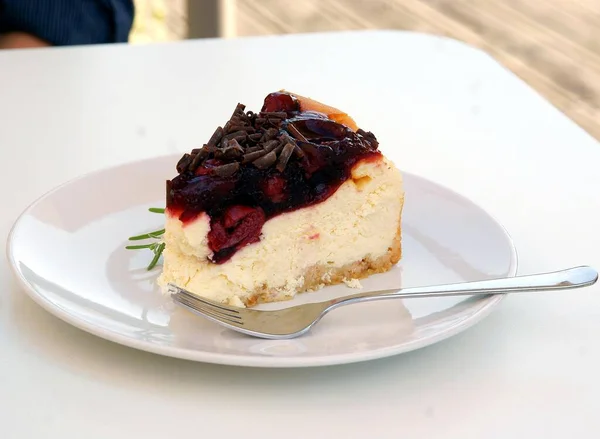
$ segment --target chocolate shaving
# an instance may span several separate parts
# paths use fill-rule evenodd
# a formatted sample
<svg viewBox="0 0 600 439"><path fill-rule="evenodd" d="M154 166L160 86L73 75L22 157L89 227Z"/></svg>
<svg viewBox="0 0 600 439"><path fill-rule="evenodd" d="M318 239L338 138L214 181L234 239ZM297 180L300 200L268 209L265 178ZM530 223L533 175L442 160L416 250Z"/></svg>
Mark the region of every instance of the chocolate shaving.
<svg viewBox="0 0 600 439"><path fill-rule="evenodd" d="M192 155L185 153L178 162L176 166L176 169L179 174L183 173L189 166L193 159Z"/></svg>
<svg viewBox="0 0 600 439"><path fill-rule="evenodd" d="M297 144L296 140L292 137L286 132L283 132L279 137L279 138L283 143L283 144L287 143L291 143L294 147L294 157L301 159L304 157L304 153L301 149Z"/></svg>
<svg viewBox="0 0 600 439"><path fill-rule="evenodd" d="M219 142L221 139L223 135L223 128L219 126L215 131L207 143L207 145L212 146L216 146Z"/></svg>
<svg viewBox="0 0 600 439"><path fill-rule="evenodd" d="M243 157L242 163L245 163L252 162L257 159L267 154L267 151L261 149L261 150L249 153L246 153Z"/></svg>
<svg viewBox="0 0 600 439"><path fill-rule="evenodd" d="M222 151L225 158L229 158L236 159L241 157L244 153L244 149L238 142L235 138L226 142L224 147Z"/></svg>
<svg viewBox="0 0 600 439"><path fill-rule="evenodd" d="M278 127L282 124L282 120L280 119L274 118L276 119L271 118L267 118L267 123L271 125L271 126Z"/></svg>
<svg viewBox="0 0 600 439"><path fill-rule="evenodd" d="M210 152L215 149L205 144L195 156L190 164L188 168L188 170L194 172L198 167L203 160L210 155Z"/></svg>
<svg viewBox="0 0 600 439"><path fill-rule="evenodd" d="M294 156L300 159L304 158L305 156L305 155L301 148L297 145L295 145L294 152Z"/></svg>
<svg viewBox="0 0 600 439"><path fill-rule="evenodd" d="M224 151L222 149L218 149L214 154L214 158L217 159L221 160L225 159Z"/></svg>
<svg viewBox="0 0 600 439"><path fill-rule="evenodd" d="M239 131L240 129L243 125L241 122L237 121L230 120L229 123L228 129L226 133L226 134L230 134L234 132Z"/></svg>
<svg viewBox="0 0 600 439"><path fill-rule="evenodd" d="M273 165L276 162L277 158L276 154L273 150L267 154L253 161L252 164L256 166L259 169L266 169Z"/></svg>
<svg viewBox="0 0 600 439"><path fill-rule="evenodd" d="M287 113L285 112L261 112L260 115L262 117L271 118L275 118L282 119L282 120L287 118Z"/></svg>
<svg viewBox="0 0 600 439"><path fill-rule="evenodd" d="M253 134L256 132L255 128L249 125L247 126L241 126L235 128L240 131L243 131L249 134Z"/></svg>
<svg viewBox="0 0 600 439"><path fill-rule="evenodd" d="M276 168L280 172L284 171L291 156L297 146L291 143L286 143L281 152Z"/></svg>
<svg viewBox="0 0 600 439"><path fill-rule="evenodd" d="M262 139L264 141L268 141L273 139L277 136L278 132L279 131L275 128L268 128L264 133Z"/></svg>
<svg viewBox="0 0 600 439"><path fill-rule="evenodd" d="M287 125L288 132L289 131L292 135L292 136L298 140L305 141L303 142L308 142L308 141L304 135L291 123Z"/></svg>
<svg viewBox="0 0 600 439"><path fill-rule="evenodd" d="M231 118L241 113L243 114L245 109L246 108L244 104L240 103L238 103L235 109L232 114Z"/></svg>
<svg viewBox="0 0 600 439"><path fill-rule="evenodd" d="M296 144L296 142L294 138L290 136L287 132L283 131L278 137L279 140L284 143L289 143Z"/></svg>
<svg viewBox="0 0 600 439"><path fill-rule="evenodd" d="M270 152L273 150L279 145L279 141L277 140L270 140L266 142L265 142L262 148L268 152Z"/></svg>
<svg viewBox="0 0 600 439"><path fill-rule="evenodd" d="M238 103L230 118L223 126L217 128L207 143L201 148L194 148L190 154L185 154L178 162L177 169L180 174L186 172L195 172L208 159L217 159L206 169L212 169L213 174L222 177L229 177L239 170L241 165L251 163L259 169L267 169L275 164L278 171L282 172L289 166L290 160L303 160L306 154L300 146L306 142L307 145L315 145L308 141L298 125L294 123L295 119L287 120L295 115L284 111L263 111L256 113L251 111L245 112L245 105ZM365 146L370 148L377 147L377 141L372 133L358 129L355 135L359 142L363 142ZM326 143L319 142L323 147ZM320 115L315 113L314 118ZM215 164L220 165L213 168Z"/></svg>
<svg viewBox="0 0 600 439"><path fill-rule="evenodd" d="M213 168L213 170L214 174L220 177L230 177L238 171L240 166L238 162L234 162L230 163Z"/></svg>
<svg viewBox="0 0 600 439"><path fill-rule="evenodd" d="M245 139L247 135L245 131L236 131L226 135L222 137L222 142L228 141L234 139L240 141Z"/></svg>

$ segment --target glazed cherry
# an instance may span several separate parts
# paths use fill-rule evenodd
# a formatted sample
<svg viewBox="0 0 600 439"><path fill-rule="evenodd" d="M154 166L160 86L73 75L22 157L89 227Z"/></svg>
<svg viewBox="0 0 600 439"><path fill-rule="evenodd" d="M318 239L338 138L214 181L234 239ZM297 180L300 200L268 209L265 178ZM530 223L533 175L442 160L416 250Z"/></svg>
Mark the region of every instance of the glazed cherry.
<svg viewBox="0 0 600 439"><path fill-rule="evenodd" d="M292 96L288 94L277 92L269 94L265 99L263 106L261 111L266 112L276 112L283 111L288 112L299 111L299 102Z"/></svg>
<svg viewBox="0 0 600 439"><path fill-rule="evenodd" d="M193 176L188 181L184 180L174 179L167 198L168 207L174 207L178 210L191 210L198 213L206 210L211 206L219 203L223 200L235 189L236 183L234 179L218 179L208 175L202 175L198 176Z"/></svg>
<svg viewBox="0 0 600 439"><path fill-rule="evenodd" d="M243 206L230 206L224 213L222 217L212 219L211 224L211 229L208 235L208 239L209 247L214 251L213 260L218 263L222 262L230 257L234 252L251 243L258 242L262 227L266 219L263 211L260 207L254 208Z"/></svg>
<svg viewBox="0 0 600 439"><path fill-rule="evenodd" d="M350 134L351 130L343 125L327 119L315 118L311 118L309 119L300 119L291 123L306 139L311 140L315 139L330 140L342 140Z"/></svg>
<svg viewBox="0 0 600 439"><path fill-rule="evenodd" d="M286 198L286 181L282 175L272 175L267 177L266 177L262 185L263 191L268 200L274 203L279 203L283 202Z"/></svg>

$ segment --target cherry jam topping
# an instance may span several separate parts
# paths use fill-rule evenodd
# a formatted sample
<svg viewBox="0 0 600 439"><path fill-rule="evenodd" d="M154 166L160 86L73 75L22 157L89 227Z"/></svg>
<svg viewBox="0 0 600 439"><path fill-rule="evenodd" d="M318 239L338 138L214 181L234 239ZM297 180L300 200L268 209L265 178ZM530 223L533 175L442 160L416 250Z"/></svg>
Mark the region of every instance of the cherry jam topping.
<svg viewBox="0 0 600 439"><path fill-rule="evenodd" d="M263 105L262 112L277 112L281 111L290 113L291 112L298 112L300 109L299 101L296 98L289 94L280 92L276 92L270 94L266 97Z"/></svg>
<svg viewBox="0 0 600 439"><path fill-rule="evenodd" d="M281 213L288 212L324 201L335 192L340 185L349 178L352 167L360 160L380 155L376 138L372 133L361 130L354 131L346 126L328 119L326 115L312 111L302 111L300 102L290 94L279 92L267 95L260 113L244 112L245 106L239 103L230 119L223 127L219 127L204 146L184 155L177 165L178 176L167 182L167 207L171 213L176 212L184 223L195 219L200 212L207 212L211 219L211 229L208 236L209 246L213 252L212 262L223 263L244 246L259 241L262 228L265 221Z"/></svg>

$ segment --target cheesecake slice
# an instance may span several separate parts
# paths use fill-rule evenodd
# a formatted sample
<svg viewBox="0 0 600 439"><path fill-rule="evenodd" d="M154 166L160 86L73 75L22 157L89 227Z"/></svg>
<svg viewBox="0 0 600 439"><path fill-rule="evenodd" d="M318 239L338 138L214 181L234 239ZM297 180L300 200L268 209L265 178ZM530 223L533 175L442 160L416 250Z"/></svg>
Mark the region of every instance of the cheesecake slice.
<svg viewBox="0 0 600 439"><path fill-rule="evenodd" d="M337 109L295 94L282 91L268 94L260 112L245 111L245 106L239 103L228 122L217 128L206 145L182 156L176 167L178 175L167 182L164 262L159 284L173 283L201 296L231 305L249 307L259 303L291 299L297 294L387 271L401 259L401 218L404 196L401 172L379 151L376 136L359 128L351 117Z"/></svg>

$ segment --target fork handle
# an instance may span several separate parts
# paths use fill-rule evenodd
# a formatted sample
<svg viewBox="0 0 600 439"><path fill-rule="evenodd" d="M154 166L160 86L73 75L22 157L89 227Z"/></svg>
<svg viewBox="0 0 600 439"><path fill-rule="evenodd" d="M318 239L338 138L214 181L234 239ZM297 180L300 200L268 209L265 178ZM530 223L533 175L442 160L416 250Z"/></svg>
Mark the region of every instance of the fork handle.
<svg viewBox="0 0 600 439"><path fill-rule="evenodd" d="M535 292L578 288L593 285L598 279L598 272L589 266L581 266L554 272L488 280L411 288L383 290L374 292L360 293L332 300L330 305L335 307L352 303L397 298L439 297L448 296L501 294L510 293Z"/></svg>

